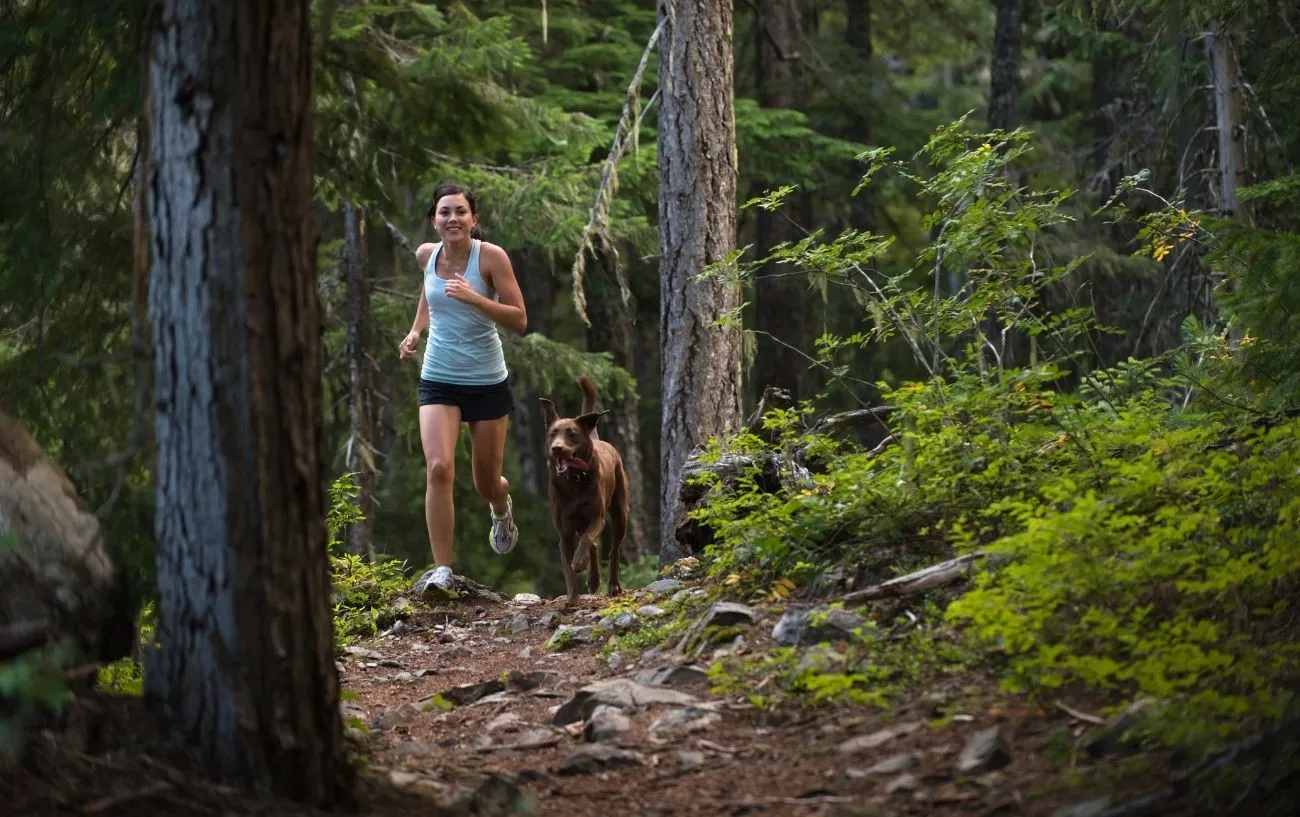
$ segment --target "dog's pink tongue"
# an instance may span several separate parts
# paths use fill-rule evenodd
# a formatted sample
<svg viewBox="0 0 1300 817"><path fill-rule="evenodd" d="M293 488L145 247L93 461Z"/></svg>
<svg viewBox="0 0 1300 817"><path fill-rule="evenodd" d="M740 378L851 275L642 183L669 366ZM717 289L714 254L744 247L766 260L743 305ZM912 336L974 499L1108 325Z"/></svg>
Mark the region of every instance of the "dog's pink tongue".
<svg viewBox="0 0 1300 817"><path fill-rule="evenodd" d="M584 472L588 470L588 463L580 458L571 457L566 460L567 466L571 469Z"/></svg>

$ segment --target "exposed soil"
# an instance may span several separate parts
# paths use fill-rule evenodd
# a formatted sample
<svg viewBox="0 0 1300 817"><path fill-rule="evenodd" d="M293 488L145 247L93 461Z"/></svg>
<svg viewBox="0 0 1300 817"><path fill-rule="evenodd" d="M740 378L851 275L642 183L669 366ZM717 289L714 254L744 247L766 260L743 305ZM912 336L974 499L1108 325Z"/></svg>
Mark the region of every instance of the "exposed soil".
<svg viewBox="0 0 1300 817"><path fill-rule="evenodd" d="M1095 725L1086 712L1043 709L996 696L996 678L965 677L914 692L911 702L886 712L868 705L760 710L738 697L718 697L696 674L683 683L652 683L646 673L688 662L670 649L613 670L599 655L604 636L554 652L546 648L556 626L596 624L605 598L585 596L577 609L565 610L559 600L514 603L481 596L428 606L419 602L393 632L348 649L338 660L346 696L341 708L364 761L359 810L375 817L446 814L627 815L962 815L1051 815L1066 806L1110 796L1112 806L1158 788L1170 774L1163 758L1141 758L1150 773L1109 789L1065 787L1060 783L1073 765L1119 769L1135 759L1090 759L1079 747ZM137 700L85 702L94 712L95 734L42 738L26 768L17 775L0 775L0 794L17 815L90 814L318 815L317 811L264 800L205 782L150 731ZM557 726L555 714L589 683L634 678L653 693L692 699L606 710L627 718L622 730L591 741L582 718ZM976 735L996 727L1001 744L993 761L964 775L957 772L958 758ZM772 647L769 635L782 607L758 608L759 620L745 631L750 652ZM944 699L961 702L961 711L938 714ZM682 728L650 730L665 715ZM1182 814L1168 805L1142 814ZM849 752L843 744L855 737L862 746Z"/></svg>

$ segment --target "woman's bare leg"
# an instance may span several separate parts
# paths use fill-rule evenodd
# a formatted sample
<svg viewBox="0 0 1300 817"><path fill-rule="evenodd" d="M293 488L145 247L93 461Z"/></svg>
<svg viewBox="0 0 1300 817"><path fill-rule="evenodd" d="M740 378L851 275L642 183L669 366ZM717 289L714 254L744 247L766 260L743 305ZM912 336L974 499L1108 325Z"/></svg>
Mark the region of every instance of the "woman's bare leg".
<svg viewBox="0 0 1300 817"><path fill-rule="evenodd" d="M419 413L421 440L426 462L426 485L425 508L428 535L436 567L450 566L452 560L454 524L453 486L455 466L455 452L461 424L461 414L459 406L435 404L420 407Z"/></svg>

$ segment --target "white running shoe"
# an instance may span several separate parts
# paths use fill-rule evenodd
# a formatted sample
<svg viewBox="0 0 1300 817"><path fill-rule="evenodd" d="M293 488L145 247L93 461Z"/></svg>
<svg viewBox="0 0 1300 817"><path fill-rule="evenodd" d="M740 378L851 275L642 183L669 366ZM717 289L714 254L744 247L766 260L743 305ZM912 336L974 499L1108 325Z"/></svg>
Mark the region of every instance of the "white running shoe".
<svg viewBox="0 0 1300 817"><path fill-rule="evenodd" d="M454 586L454 576L450 567L443 565L435 568L425 573L416 583L413 589L416 595L427 601L448 598Z"/></svg>
<svg viewBox="0 0 1300 817"><path fill-rule="evenodd" d="M508 554L516 546L519 536L518 530L512 515L512 500L508 494L507 499L507 511L502 515L498 516L494 510L491 512L492 524L490 534L490 543L494 551L500 555Z"/></svg>

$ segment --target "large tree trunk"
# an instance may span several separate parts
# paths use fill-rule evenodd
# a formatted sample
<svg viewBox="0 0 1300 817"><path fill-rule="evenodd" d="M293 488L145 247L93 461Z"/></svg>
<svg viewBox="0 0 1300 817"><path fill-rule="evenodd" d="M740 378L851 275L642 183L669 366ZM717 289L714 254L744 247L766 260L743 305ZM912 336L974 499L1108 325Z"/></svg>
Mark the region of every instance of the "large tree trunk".
<svg viewBox="0 0 1300 817"><path fill-rule="evenodd" d="M1245 140L1245 124L1241 72L1229 33L1216 20L1209 28L1205 37L1205 46L1218 142L1216 188L1219 214L1223 217L1249 223L1250 215L1245 203L1238 197L1238 189L1246 179Z"/></svg>
<svg viewBox="0 0 1300 817"><path fill-rule="evenodd" d="M344 259L347 306L346 352L349 364L349 438L346 467L349 472L356 473L357 503L364 519L350 526L347 533L348 551L358 555L363 555L373 562L375 558L373 535L377 476L373 398L373 368L370 358L371 334L370 286L366 248L366 224L364 210L349 201L344 206Z"/></svg>
<svg viewBox="0 0 1300 817"><path fill-rule="evenodd" d="M805 393L808 379L804 374L808 364L798 351L808 352L807 309L807 286L800 286L806 279L788 264L770 263L760 268L755 283L755 327L758 332L752 389L756 398L767 385L787 390L796 400L811 396ZM793 34L797 25L789 0L761 0L756 7L756 78L759 103L765 107L787 109L791 107L794 88L793 60L794 56ZM759 257L765 256L778 244L798 238L788 215L759 209L755 217L755 236ZM755 189L750 194L760 196L765 190Z"/></svg>
<svg viewBox="0 0 1300 817"><path fill-rule="evenodd" d="M592 319L586 333L589 351L609 350L618 366L632 372L637 353L635 334L635 309L625 305L619 291L614 269L615 259L611 250L603 245L603 239L597 238L593 265L588 266L587 284L588 304ZM659 551L652 543L650 522L647 511L649 494L645 490L645 472L642 455L640 426L635 395L617 403L607 403L604 407L613 411L600 422L600 434L620 451L628 476L629 484L629 520L622 552L628 562L634 563L645 555Z"/></svg>
<svg viewBox="0 0 1300 817"><path fill-rule="evenodd" d="M733 99L733 4L708 0L660 0L658 17L665 27L660 47L661 108L658 127L660 267L660 318L662 393L661 457L662 467L661 560L670 561L685 555L673 536L681 517L679 494L682 468L692 449L716 434L741 423L740 334L735 328L717 326L716 319L739 308L739 291L715 279L702 282L693 279L703 267L725 257L735 246L737 164Z"/></svg>
<svg viewBox="0 0 1300 817"><path fill-rule="evenodd" d="M158 648L147 653L147 696L178 738L198 750L221 777L307 802L332 805L349 800L352 778L343 749L330 616L323 461L320 313L315 280L316 225L313 209L310 29L308 0L165 0L153 60L154 160L149 216L154 257L150 296L156 356Z"/></svg>
<svg viewBox="0 0 1300 817"><path fill-rule="evenodd" d="M1022 22L1023 0L995 0L996 15L993 58L991 67L990 86L987 120L990 129L1010 130L1015 127L1022 48Z"/></svg>

